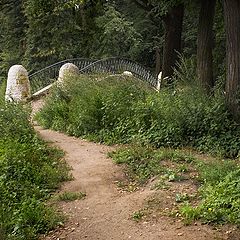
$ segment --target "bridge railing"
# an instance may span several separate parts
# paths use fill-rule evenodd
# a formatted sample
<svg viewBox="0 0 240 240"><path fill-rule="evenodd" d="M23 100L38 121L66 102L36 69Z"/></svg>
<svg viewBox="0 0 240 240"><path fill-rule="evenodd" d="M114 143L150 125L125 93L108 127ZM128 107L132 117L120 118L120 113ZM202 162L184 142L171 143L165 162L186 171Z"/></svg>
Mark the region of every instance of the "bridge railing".
<svg viewBox="0 0 240 240"><path fill-rule="evenodd" d="M29 75L29 77L32 93L34 93L51 84L57 80L59 74L59 70L63 64L64 65L66 63L72 63L76 65L80 69L81 69L87 66L96 60L92 60L84 58L75 58L73 59L67 59L63 61L61 61L46 67L34 73Z"/></svg>
<svg viewBox="0 0 240 240"><path fill-rule="evenodd" d="M72 63L79 67L80 73L85 74L90 74L105 73L116 74L121 73L124 71L128 71L132 73L134 77L139 78L140 80L148 82L151 86L156 88L158 80L156 76L155 76L148 70L139 64L133 61L125 59L117 58L111 58L99 60L92 60L84 58L76 58L74 59L68 59L54 64L34 73L29 76L32 92L32 94L51 84L57 80L60 68L63 64L68 63Z"/></svg>

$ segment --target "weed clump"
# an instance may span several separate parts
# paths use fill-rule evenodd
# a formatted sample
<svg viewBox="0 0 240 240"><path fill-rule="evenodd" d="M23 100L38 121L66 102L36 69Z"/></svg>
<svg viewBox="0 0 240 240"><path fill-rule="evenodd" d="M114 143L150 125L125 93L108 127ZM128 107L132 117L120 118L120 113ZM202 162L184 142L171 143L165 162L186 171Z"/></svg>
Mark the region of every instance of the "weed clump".
<svg viewBox="0 0 240 240"><path fill-rule="evenodd" d="M54 199L60 201L73 201L83 199L86 197L86 194L81 192L66 192L62 193L56 196Z"/></svg>

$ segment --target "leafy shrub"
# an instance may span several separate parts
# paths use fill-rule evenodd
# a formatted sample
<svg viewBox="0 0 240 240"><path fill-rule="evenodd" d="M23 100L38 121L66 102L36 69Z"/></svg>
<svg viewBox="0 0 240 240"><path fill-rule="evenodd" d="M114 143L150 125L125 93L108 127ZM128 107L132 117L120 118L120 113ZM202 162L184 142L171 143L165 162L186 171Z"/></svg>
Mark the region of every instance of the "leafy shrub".
<svg viewBox="0 0 240 240"><path fill-rule="evenodd" d="M136 86L135 81L133 80L120 79L117 85L116 80L112 77L100 81L96 81L95 77L90 78L86 77L81 77L83 78L69 80L64 89L54 88L52 94L48 99L45 106L37 117L39 122L45 127L50 127L54 129L64 131L75 136L86 136L98 141L102 141L110 143L119 142L129 142L138 129L134 129L135 122L132 122L134 113L134 104L144 98L148 87L142 85ZM142 88L146 90L141 91Z"/></svg>
<svg viewBox="0 0 240 240"><path fill-rule="evenodd" d="M239 224L240 222L239 216L240 212L240 200L239 196L240 188L240 169L231 172L217 184L212 186L210 185L206 186L204 190L204 199L198 208L200 212L200 216L208 221L213 222L224 222L235 223Z"/></svg>
<svg viewBox="0 0 240 240"><path fill-rule="evenodd" d="M239 179L239 175L240 171L237 162L234 160L213 160L206 162L199 162L197 168L199 172L199 179L202 185L199 189L200 202L198 206L194 207L188 203L184 205L180 208L180 211L187 221L193 221L191 220L202 218L205 222L226 223L234 223L239 224L240 205L239 204L239 188L240 184Z"/></svg>
<svg viewBox="0 0 240 240"><path fill-rule="evenodd" d="M163 90L159 93L151 90L144 84L137 80L121 77L117 79L113 77L82 76L75 79L69 79L66 83L63 89L56 87L52 90L52 94L47 98L47 103L38 116L38 120L43 126L66 132L77 137L84 136L92 140L103 142L110 144L115 143L125 143L138 142L144 144L151 144L156 147L171 147L192 146L202 151L227 157L236 157L240 149L240 125L234 121L227 110L223 96L217 90L215 96L207 96L193 84L191 86L181 83L175 87L175 90L167 89Z"/></svg>
<svg viewBox="0 0 240 240"><path fill-rule="evenodd" d="M0 106L0 135L1 133L0 145L0 235L1 239L36 239L39 233L43 233L53 228L61 219L54 209L47 206L44 202L50 195L51 192L58 187L60 182L68 179L68 169L65 163L61 159L63 153L58 150L50 148L41 140L38 137L30 124L29 117L29 112L26 108L19 105L2 103Z"/></svg>

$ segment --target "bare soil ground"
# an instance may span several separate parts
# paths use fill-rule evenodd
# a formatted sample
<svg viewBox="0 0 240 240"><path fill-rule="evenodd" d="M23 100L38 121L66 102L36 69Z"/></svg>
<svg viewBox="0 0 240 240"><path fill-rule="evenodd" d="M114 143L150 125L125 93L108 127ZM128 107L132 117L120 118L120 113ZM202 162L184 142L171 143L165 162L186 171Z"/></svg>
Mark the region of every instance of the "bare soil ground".
<svg viewBox="0 0 240 240"><path fill-rule="evenodd" d="M107 157L107 153L115 148L110 147L67 136L65 134L43 129L39 126L35 126L36 130L43 139L65 151L65 157L67 162L72 168L73 180L65 183L60 190L60 192L83 192L87 194L85 199L68 202L59 202L58 207L68 218L64 225L44 236L40 239L49 240L65 239L68 240L80 240L84 239L93 240L125 240L129 239L136 240L173 240L177 239L182 240L218 240L222 239L236 240L240 239L240 235L235 231L233 227L226 227L219 230L212 226L197 223L187 226L179 219L170 217L164 214L164 210L175 201L173 199L173 192L169 190L151 190L151 183L143 188L133 192L122 191L122 189L118 187L117 183L124 181L125 177L122 168L114 164L111 159ZM138 222L133 220L133 213L146 207L146 203L152 209L157 206L156 214L153 210L151 215ZM183 182L175 186L175 188L195 191L193 186ZM40 103L37 103L37 109Z"/></svg>

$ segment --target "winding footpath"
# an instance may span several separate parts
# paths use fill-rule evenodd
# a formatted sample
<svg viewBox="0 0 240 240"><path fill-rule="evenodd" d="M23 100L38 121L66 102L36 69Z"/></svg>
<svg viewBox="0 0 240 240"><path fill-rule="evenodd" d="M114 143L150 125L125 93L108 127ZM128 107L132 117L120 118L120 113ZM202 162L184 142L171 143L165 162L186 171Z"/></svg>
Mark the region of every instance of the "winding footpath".
<svg viewBox="0 0 240 240"><path fill-rule="evenodd" d="M83 192L87 194L85 199L68 202L59 202L58 207L68 218L63 227L61 227L41 238L45 240L55 239L78 240L86 239L91 240L125 240L129 239L136 240L173 240L177 239L182 240L211 240L230 239L227 235L215 230L208 226L199 224L187 226L177 219L164 216L157 219L135 222L132 218L133 213L143 207L145 202L154 192L147 187L131 193L122 191L118 188L116 183L125 178L121 168L113 163L111 159L107 157L107 153L114 148L67 136L64 134L49 130L45 130L38 126L34 126L36 130L42 138L50 144L59 147L66 153L65 158L67 162L71 167L74 180L67 182L61 187L60 192Z"/></svg>

